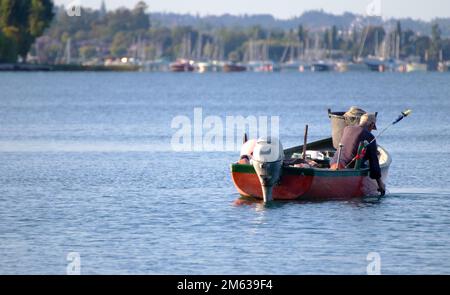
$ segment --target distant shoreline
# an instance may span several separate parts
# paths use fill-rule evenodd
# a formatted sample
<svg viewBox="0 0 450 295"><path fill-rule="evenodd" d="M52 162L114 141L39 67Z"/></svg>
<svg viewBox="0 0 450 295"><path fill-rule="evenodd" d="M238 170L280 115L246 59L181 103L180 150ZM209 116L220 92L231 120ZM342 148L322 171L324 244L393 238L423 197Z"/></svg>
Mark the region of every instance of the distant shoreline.
<svg viewBox="0 0 450 295"><path fill-rule="evenodd" d="M108 71L121 72L138 71L140 67L132 65L109 66L97 65L75 65L77 64L69 65L56 65L34 64L26 64L17 63L13 64L0 64L0 72L36 72L65 71L69 72L78 71L84 71L101 72Z"/></svg>

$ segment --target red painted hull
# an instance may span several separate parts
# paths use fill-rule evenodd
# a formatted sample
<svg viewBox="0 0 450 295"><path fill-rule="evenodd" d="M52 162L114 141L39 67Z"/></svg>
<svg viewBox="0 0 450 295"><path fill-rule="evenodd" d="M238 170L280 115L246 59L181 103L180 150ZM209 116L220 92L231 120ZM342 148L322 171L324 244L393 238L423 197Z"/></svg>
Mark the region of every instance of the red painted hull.
<svg viewBox="0 0 450 295"><path fill-rule="evenodd" d="M311 185L313 178L309 176L293 176L289 175L283 177L279 185L275 186L273 190L273 195L274 199L283 200L291 200L296 199L300 196L305 194L309 189ZM245 173L233 172L232 177L234 183L239 193L243 196L262 198L262 189L258 178L256 174L249 174Z"/></svg>
<svg viewBox="0 0 450 295"><path fill-rule="evenodd" d="M374 196L378 194L378 187L376 181L367 176L358 176L354 175L344 176L331 175L334 173L330 171L330 175L283 175L279 184L274 186L273 193L274 200L320 199L341 199L358 198L368 196ZM262 191L260 183L256 173L232 172L232 177L234 184L238 191L242 196L253 197L262 199ZM382 169L383 181L387 176L387 169Z"/></svg>
<svg viewBox="0 0 450 295"><path fill-rule="evenodd" d="M343 169L338 171L321 168L305 168L283 167L282 174L280 181L273 189L273 200L321 199L345 199L366 197L379 195L377 182L369 177L369 171L367 168L363 169ZM252 166L244 164L232 164L231 169L233 182L238 191L242 196L253 197L262 199L262 189L258 178ZM383 148L379 147L379 151L382 158L380 165L383 181L386 181L391 160L389 155ZM331 139L323 142L331 145Z"/></svg>

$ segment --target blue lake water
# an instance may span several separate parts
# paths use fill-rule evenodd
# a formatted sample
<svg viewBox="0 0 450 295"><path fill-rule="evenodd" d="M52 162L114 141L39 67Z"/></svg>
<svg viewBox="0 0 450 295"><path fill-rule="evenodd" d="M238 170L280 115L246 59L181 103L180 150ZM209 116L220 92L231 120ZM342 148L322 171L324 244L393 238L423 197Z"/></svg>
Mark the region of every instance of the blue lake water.
<svg viewBox="0 0 450 295"><path fill-rule="evenodd" d="M0 73L0 274L66 274L67 254L74 251L81 255L81 274L366 274L368 252L380 253L382 274L450 274L450 75L437 73L416 74L362 73L185 74L155 73ZM379 141L394 157L387 185L389 194L380 200L333 201L316 203L288 202L265 207L260 204L235 207L234 202L238 197L229 174L229 164L238 159L238 152L173 152L170 143L175 130L170 128L172 119L177 115L193 116L194 107L202 107L204 116L251 115L280 116L280 137L285 147L302 144L305 123L310 125L310 141L331 136L326 109L345 110L353 104L379 113L379 127L387 126L404 109L413 108L414 114L389 130Z"/></svg>

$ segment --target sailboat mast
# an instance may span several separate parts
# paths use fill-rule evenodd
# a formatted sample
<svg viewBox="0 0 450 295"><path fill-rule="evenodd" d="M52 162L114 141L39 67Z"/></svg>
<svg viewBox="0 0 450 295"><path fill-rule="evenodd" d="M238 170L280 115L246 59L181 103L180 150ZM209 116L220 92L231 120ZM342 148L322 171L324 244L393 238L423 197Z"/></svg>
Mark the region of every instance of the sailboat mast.
<svg viewBox="0 0 450 295"><path fill-rule="evenodd" d="M378 30L376 30L375 33L375 46L374 51L375 49L374 53L376 57L377 56L378 58L379 54L379 39Z"/></svg>
<svg viewBox="0 0 450 295"><path fill-rule="evenodd" d="M66 45L66 49L65 58L66 64L71 64L71 38L68 38Z"/></svg>

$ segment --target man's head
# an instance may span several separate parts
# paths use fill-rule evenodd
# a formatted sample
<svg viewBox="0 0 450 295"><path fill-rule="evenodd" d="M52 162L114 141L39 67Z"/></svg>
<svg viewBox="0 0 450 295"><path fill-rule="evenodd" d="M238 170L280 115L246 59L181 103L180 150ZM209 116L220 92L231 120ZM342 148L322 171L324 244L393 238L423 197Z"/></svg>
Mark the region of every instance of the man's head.
<svg viewBox="0 0 450 295"><path fill-rule="evenodd" d="M366 111L356 106L352 106L344 115L344 117L361 117L362 115L366 113Z"/></svg>
<svg viewBox="0 0 450 295"><path fill-rule="evenodd" d="M377 130L376 123L376 115L372 113L367 113L363 115L362 115L360 119L360 126L365 127L370 131L375 130Z"/></svg>
<svg viewBox="0 0 450 295"><path fill-rule="evenodd" d="M347 125L349 125L353 126L358 124L361 116L366 113L364 110L358 107L354 106L352 106L343 116Z"/></svg>

